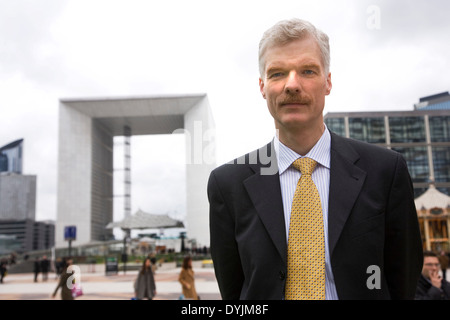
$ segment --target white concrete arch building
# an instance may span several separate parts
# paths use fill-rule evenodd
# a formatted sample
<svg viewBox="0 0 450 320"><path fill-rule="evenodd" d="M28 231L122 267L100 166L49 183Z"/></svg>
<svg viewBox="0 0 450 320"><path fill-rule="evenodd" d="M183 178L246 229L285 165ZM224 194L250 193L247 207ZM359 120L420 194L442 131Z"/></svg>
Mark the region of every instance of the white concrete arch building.
<svg viewBox="0 0 450 320"><path fill-rule="evenodd" d="M196 239L199 244L209 246L208 203L206 190L209 174L215 166L215 143L214 122L206 94L192 95L91 99L61 99L59 109L58 184L56 234L56 247L66 247L67 243L64 238L64 227L69 226L76 226L77 236L72 245L80 245L95 241L106 239L112 235L112 230L104 227L113 220L113 136L124 136L124 127L129 126L132 135L171 134L184 132L186 137L186 219L187 237Z"/></svg>

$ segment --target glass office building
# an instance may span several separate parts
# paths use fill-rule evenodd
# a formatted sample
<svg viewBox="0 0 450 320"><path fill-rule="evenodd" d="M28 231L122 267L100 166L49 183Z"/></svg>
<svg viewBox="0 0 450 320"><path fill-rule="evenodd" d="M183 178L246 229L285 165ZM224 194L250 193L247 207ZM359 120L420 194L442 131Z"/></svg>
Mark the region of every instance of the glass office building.
<svg viewBox="0 0 450 320"><path fill-rule="evenodd" d="M438 95L422 98L413 111L329 113L325 115L325 123L331 131L340 135L374 144L400 152L405 158L413 182L416 198L425 192L433 181L436 189L450 196L450 97L447 92Z"/></svg>
<svg viewBox="0 0 450 320"><path fill-rule="evenodd" d="M18 140L10 143L0 148L0 172L11 172L19 174L22 174L22 158L23 142L23 138Z"/></svg>

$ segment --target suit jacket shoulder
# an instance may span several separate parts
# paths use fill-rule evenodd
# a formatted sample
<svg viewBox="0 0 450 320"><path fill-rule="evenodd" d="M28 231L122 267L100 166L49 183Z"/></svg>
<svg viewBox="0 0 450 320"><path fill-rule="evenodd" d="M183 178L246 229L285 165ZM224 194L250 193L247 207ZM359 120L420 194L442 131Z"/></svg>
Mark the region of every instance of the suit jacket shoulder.
<svg viewBox="0 0 450 320"><path fill-rule="evenodd" d="M282 299L284 279L286 272L286 244L285 227L277 162L270 143L264 147L247 154L213 170L208 181L208 197L210 204L210 221L211 253L214 264L215 272L221 294L223 299Z"/></svg>

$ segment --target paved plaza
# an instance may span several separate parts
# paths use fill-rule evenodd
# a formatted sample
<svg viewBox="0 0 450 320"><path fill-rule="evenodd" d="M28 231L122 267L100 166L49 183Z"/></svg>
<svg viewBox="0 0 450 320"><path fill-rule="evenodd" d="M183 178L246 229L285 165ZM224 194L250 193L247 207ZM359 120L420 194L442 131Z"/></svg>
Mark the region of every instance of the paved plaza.
<svg viewBox="0 0 450 320"><path fill-rule="evenodd" d="M85 270L81 272L81 283L83 290L83 296L77 298L77 300L131 300L134 295L133 283L137 276L138 271L134 270L125 272L121 271L119 273L111 275L105 275L104 265L98 265L92 270ZM47 281L42 281L42 274L39 275L38 282L34 282L34 273L8 274L4 279L4 283L0 284L0 300L60 300L60 288L56 297L52 298L51 296L55 289L58 281L54 273L50 272ZM157 293L154 300L179 300L181 293L181 286L177 279L181 268L169 266L164 266L156 271L155 276ZM221 300L221 299L213 268L194 267L196 288L201 300ZM447 279L450 279L450 268L447 271Z"/></svg>
<svg viewBox="0 0 450 320"><path fill-rule="evenodd" d="M81 283L83 290L83 296L77 298L77 300L129 300L133 298L134 294L133 284L138 272L137 270L122 272L112 275L106 275L103 265L96 265L95 269L87 271L81 272ZM49 272L47 281L42 281L42 273L38 277L38 282L34 282L34 273L12 274L8 274L4 279L4 283L0 284L0 300L60 300L60 288L55 298L51 297L57 285L57 279L54 273ZM177 279L181 268L172 267L166 267L156 270L155 274L156 288L157 293L154 300L178 300L181 294L181 286ZM202 300L219 300L221 299L213 268L194 268L197 293Z"/></svg>

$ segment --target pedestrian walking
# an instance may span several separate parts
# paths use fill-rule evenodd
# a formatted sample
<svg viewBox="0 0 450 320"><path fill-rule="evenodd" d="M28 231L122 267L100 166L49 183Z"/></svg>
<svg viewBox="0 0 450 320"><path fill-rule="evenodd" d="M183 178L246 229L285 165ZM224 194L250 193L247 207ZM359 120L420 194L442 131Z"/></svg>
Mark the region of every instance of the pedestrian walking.
<svg viewBox="0 0 450 320"><path fill-rule="evenodd" d="M38 257L37 256L34 262L34 270L33 268L34 276L34 282L38 282L38 276L41 270L40 258Z"/></svg>
<svg viewBox="0 0 450 320"><path fill-rule="evenodd" d="M74 298L72 294L72 288L74 284L74 279L73 275L74 271L70 271L69 268L72 264L72 260L68 259L66 262L66 266L65 267L62 271L58 281L58 284L54 291L51 298L55 298L57 292L61 287L61 299L64 300L74 300Z"/></svg>
<svg viewBox="0 0 450 320"><path fill-rule="evenodd" d="M55 278L58 279L58 278L61 274L63 267L63 260L59 257L55 260L54 264L55 272Z"/></svg>
<svg viewBox="0 0 450 320"><path fill-rule="evenodd" d="M47 281L48 277L48 273L50 266L50 262L47 257L48 256L44 255L41 260L40 264L42 275L42 279L43 281Z"/></svg>
<svg viewBox="0 0 450 320"><path fill-rule="evenodd" d="M442 276L444 280L447 280L446 276L446 272L449 265L449 260L450 260L448 256L445 251L442 250L440 253L439 260L440 265L442 273Z"/></svg>
<svg viewBox="0 0 450 320"><path fill-rule="evenodd" d="M145 299L152 300L156 293L156 288L153 271L152 270L152 264L150 258L147 257L143 262L142 268L139 272L134 284L135 297L137 300L141 300Z"/></svg>
<svg viewBox="0 0 450 320"><path fill-rule="evenodd" d="M190 256L186 256L183 261L182 267L181 271L179 275L179 281L182 286L182 293L185 299L199 300L196 290L195 285L195 281L194 272L192 268L192 259Z"/></svg>
<svg viewBox="0 0 450 320"><path fill-rule="evenodd" d="M154 274L156 274L157 266L157 261L155 255L156 254L150 254L149 256L152 266L152 270Z"/></svg>
<svg viewBox="0 0 450 320"><path fill-rule="evenodd" d="M3 282L4 277L7 275L7 270L8 264L6 259L2 259L0 262L0 283L4 283Z"/></svg>

